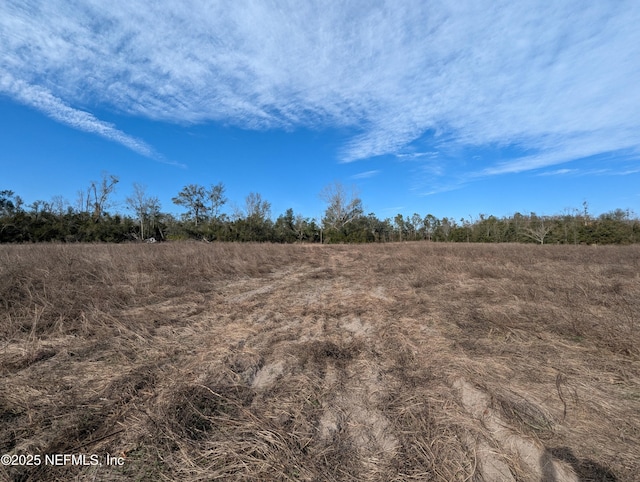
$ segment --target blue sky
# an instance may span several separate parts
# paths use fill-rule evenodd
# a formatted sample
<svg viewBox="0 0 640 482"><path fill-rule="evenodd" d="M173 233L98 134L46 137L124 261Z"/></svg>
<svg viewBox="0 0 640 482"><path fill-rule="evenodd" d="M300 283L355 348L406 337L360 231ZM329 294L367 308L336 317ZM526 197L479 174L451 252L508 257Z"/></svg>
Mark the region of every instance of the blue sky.
<svg viewBox="0 0 640 482"><path fill-rule="evenodd" d="M78 192L106 171L120 177L116 198L122 202L136 181L161 200L163 211L181 212L170 200L185 184L226 184L229 213L243 206L245 195L256 191L271 204L274 217L290 207L308 217L321 217L324 207L317 193L334 180L358 189L366 210L383 218L415 212L458 219L483 213L501 216L519 211L553 215L588 203L593 214L620 208L640 212L640 2L630 1L366 1L195 1L131 2L127 0L58 1L4 0L0 5L0 189L12 189L28 203L60 194L73 205Z"/></svg>

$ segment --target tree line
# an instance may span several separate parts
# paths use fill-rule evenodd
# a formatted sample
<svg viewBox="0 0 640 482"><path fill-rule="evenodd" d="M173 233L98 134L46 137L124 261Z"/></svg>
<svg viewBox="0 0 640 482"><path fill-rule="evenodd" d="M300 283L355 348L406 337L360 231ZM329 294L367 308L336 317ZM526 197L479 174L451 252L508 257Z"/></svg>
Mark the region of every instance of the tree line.
<svg viewBox="0 0 640 482"><path fill-rule="evenodd" d="M581 209L567 210L562 214L550 216L517 213L504 217L481 214L477 217L457 220L448 217L438 218L431 214L406 216L399 214L392 218L380 219L373 213L365 214L359 195L336 182L326 187L319 195L327 206L321 219L313 219L288 209L273 221L270 204L258 193L251 193L245 197L243 208L235 208L231 214L221 211L227 202L224 183L208 185L191 184L184 186L171 201L185 211L179 217L162 211L158 198L148 194L144 186L135 183L125 202L129 214L113 213L114 197L119 178L105 173L100 180L91 182L86 189L80 191L74 207L58 195L48 201L37 200L28 205L11 190L0 190L0 242L106 242L186 240L293 243L354 243L412 241L501 243L512 242L547 244L628 244L640 242L640 220L627 210L618 209L598 216L590 215L586 201Z"/></svg>

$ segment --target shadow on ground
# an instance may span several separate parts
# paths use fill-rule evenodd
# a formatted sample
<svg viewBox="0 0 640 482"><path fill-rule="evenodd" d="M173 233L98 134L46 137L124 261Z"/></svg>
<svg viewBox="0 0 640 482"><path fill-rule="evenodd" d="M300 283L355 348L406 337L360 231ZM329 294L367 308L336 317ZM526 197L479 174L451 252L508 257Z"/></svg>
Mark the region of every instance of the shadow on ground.
<svg viewBox="0 0 640 482"><path fill-rule="evenodd" d="M559 447L545 451L540 460L541 470L543 475L542 482L557 482L558 478L552 462L552 456L565 462L571 466L575 472L580 482L618 482L616 476L609 470L597 463L589 459L578 459L568 447Z"/></svg>

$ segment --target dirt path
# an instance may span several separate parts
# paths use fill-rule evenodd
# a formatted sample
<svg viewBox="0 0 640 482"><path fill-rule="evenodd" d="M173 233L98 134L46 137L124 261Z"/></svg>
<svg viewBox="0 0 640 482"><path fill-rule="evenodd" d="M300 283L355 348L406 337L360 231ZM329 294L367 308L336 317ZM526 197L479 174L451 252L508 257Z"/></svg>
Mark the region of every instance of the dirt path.
<svg viewBox="0 0 640 482"><path fill-rule="evenodd" d="M420 299L424 312L407 316L407 307L416 303L415 291L398 289L389 280L356 282L353 269L358 263L346 252L330 253L322 266L279 271L266 278L242 281L225 287L222 303L235 318L233 325L225 324L219 336L226 336L236 359L247 356L258 363L242 372L245 382L256 391L254 403L277 403L279 391L298 386L299 394L313 394L309 403L294 395L282 406L290 410L279 419L306 417L306 443L324 456L325 468L336 479L353 477L362 480L421 479L425 477L443 480L465 480L474 473L485 481L517 480L571 482L580 480L569 458L556 458L541 438L564 432L559 408L564 402L553 390L543 403L519 383L510 384L501 379L498 396L486 387L496 383L481 362L463 351L439 316L438 298ZM454 283L449 287L464 296L468 285ZM301 402L315 404L314 409L299 412Z"/></svg>
<svg viewBox="0 0 640 482"><path fill-rule="evenodd" d="M474 467L484 480L549 480L571 482L580 480L569 464L553 457L538 439L523 434L520 428L509 424L494 407L490 395L475 385L483 380L467 380L459 374L475 363L459 351L438 328L438 324L412 319L393 320L392 312L400 310L403 302L388 294L386 286L360 287L341 274L351 261L343 253L329 258L326 267L279 271L264 279L250 279L227 285L223 295L230 312L241 312L245 322L229 333L230 324L224 324L228 343L235 346L236 361L245 357L259 361L257 366L246 367L242 374L249 386L266 398L279 385L295 383L302 367L314 375L312 383L319 394L311 438L313 444L349 448L349 461L341 461L343 474L350 474L364 480L383 480L396 474L409 449L401 443L420 430L434 431L434 427L414 426L409 430L398 411L389 410L389 401L400 394L403 400L412 400L423 408L430 403L419 402L429 388L447 398L439 403L455 405L459 424L472 426L476 434L459 443L457 449L466 451L461 471L441 475L440 479L453 480ZM426 385L406 378L408 371L428 371L429 364L440 368L447 359L451 361L445 378L444 373L429 373ZM431 466L438 462L436 454L425 454L424 458ZM422 421L423 425L436 425L437 413ZM238 339L234 335L242 332L248 336ZM389 360L390 346L396 358ZM419 478L419 472L403 475Z"/></svg>

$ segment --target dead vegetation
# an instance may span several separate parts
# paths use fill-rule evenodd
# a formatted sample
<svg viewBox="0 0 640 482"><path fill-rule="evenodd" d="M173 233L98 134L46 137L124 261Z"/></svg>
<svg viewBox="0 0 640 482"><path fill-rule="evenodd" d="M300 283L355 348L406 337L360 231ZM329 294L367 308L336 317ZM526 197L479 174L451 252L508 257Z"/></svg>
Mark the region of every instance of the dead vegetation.
<svg viewBox="0 0 640 482"><path fill-rule="evenodd" d="M124 457L124 466L1 466L0 478L8 480L250 480L633 481L640 470L640 247L408 244L333 246L186 243L154 245L32 245L0 246L0 454L108 454Z"/></svg>

